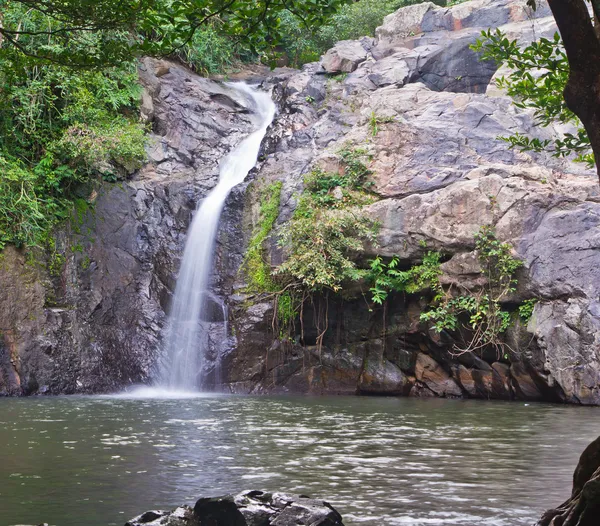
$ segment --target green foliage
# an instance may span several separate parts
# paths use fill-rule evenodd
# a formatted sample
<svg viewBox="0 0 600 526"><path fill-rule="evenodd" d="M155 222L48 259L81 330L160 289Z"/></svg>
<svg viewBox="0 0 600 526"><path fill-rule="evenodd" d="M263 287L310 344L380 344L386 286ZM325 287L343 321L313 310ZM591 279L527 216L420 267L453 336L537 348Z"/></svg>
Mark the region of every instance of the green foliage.
<svg viewBox="0 0 600 526"><path fill-rule="evenodd" d="M374 304L383 305L391 292L402 292L413 294L427 291L432 297L429 310L421 314L421 321L430 323L437 332L448 331L455 332L466 326L471 333L465 348L457 348L459 352L471 352L490 346L500 350L504 347L500 337L511 324L511 314L502 308L502 302L510 293L514 292L517 284L515 273L522 265L521 261L513 257L511 246L498 240L492 227L483 226L474 238L482 272L486 278L486 283L479 292L455 296L449 291L444 290L440 282L441 268L441 255L437 252L429 251L425 256L422 263L405 270L399 268L400 262L399 257L393 257L387 264L380 256L370 261L370 268L365 277L370 285L371 299ZM536 300L528 300L518 309L522 317L531 316Z"/></svg>
<svg viewBox="0 0 600 526"><path fill-rule="evenodd" d="M372 197L366 192L372 183L367 180L371 172L364 162L368 156L365 150L345 148L338 152L341 164L340 172L326 172L319 168L315 168L305 176L304 181L305 192L302 196L296 210L296 216L312 216L315 208L319 206L325 206L333 208L344 208L350 205L358 206L372 202ZM336 188L340 191L335 195Z"/></svg>
<svg viewBox="0 0 600 526"><path fill-rule="evenodd" d="M369 126L371 130L371 133L373 137L377 136L379 129L379 125L385 123L393 122L394 118L392 117L384 117L378 116L372 111L369 121Z"/></svg>
<svg viewBox="0 0 600 526"><path fill-rule="evenodd" d="M502 296L514 292L517 281L514 276L516 271L523 265L522 261L517 259L512 256L512 249L511 244L500 242L496 237L493 227L489 226L483 226L475 236L476 248L478 252L478 256L483 272L489 282L489 287Z"/></svg>
<svg viewBox="0 0 600 526"><path fill-rule="evenodd" d="M353 256L362 252L364 241L374 241L376 224L360 209L360 205L371 202L372 198L365 191L366 179L371 172L364 162L367 153L362 150L345 148L339 152L342 169L342 173L327 173L317 168L305 177L305 190L300 199L293 218L284 226L279 243L289 252L286 261L276 269L275 273L285 281L296 283L298 287L312 293L327 289L340 292L343 282L357 280L364 272L357 268Z"/></svg>
<svg viewBox="0 0 600 526"><path fill-rule="evenodd" d="M280 326L287 327L294 321L297 313L297 306L298 302L293 292L286 291L277 296L277 318Z"/></svg>
<svg viewBox="0 0 600 526"><path fill-rule="evenodd" d="M265 249L264 244L271 234L275 222L279 214L280 198L282 183L278 181L273 183L263 190L261 197L260 206L259 219L249 243L248 249L244 261L244 267L249 281L248 286L249 290L256 292L271 292L278 289L271 276L271 266L264 258Z"/></svg>
<svg viewBox="0 0 600 526"><path fill-rule="evenodd" d="M77 124L69 127L58 141L52 145L57 155L70 164L90 174L98 173L108 180L117 180L123 171L129 173L140 167L145 157L145 131L143 127L124 118L116 118L104 123L96 124Z"/></svg>
<svg viewBox="0 0 600 526"><path fill-rule="evenodd" d="M83 200L100 178L115 180L140 166L145 157L145 129L137 122L136 115L141 89L138 83L136 64L130 61L100 70L75 70L55 64L38 64L16 47L4 46L0 48L0 248L7 243L23 246L44 246L49 231L58 223L71 217L74 202ZM46 31L54 19L33 9L25 9L19 2L4 2L8 7L3 13L6 29L20 24L23 30L33 33ZM19 41L24 47L28 42L41 46L40 35L27 34L19 35ZM44 45L53 40L46 33ZM53 50L57 50L58 43L53 43Z"/></svg>
<svg viewBox="0 0 600 526"><path fill-rule="evenodd" d="M536 305L538 302L538 298L532 298L522 302L518 309L519 315L524 322L528 322L531 318Z"/></svg>
<svg viewBox="0 0 600 526"><path fill-rule="evenodd" d="M352 256L361 252L365 240L374 241L374 223L356 207L341 209L321 208L314 202L313 213L308 216L296 216L290 220L284 229L280 240L281 246L288 249L288 258L275 270L276 274L286 276L298 282L303 289L313 292L329 289L338 292L342 289L342 282L349 280L356 280L360 275Z"/></svg>
<svg viewBox="0 0 600 526"><path fill-rule="evenodd" d="M579 120L566 106L563 94L569 75L569 65L562 41L557 32L552 39L542 38L521 49L516 40L510 40L499 29L482 32L482 36L472 48L482 53L482 59L491 59L500 64L505 64L513 71L506 77L500 77L496 84L514 98L516 107L533 110L537 121L541 126L548 126L554 123L573 124L577 129L576 133L566 133L561 137L552 141L529 137L519 134L502 138L513 148L518 148L525 151L550 151L555 157L565 157L574 155L575 159L593 166L594 160L588 137Z"/></svg>
<svg viewBox="0 0 600 526"><path fill-rule="evenodd" d="M318 25L338 10L348 0L232 0L225 2L221 0L64 0L57 2L46 0L27 0L11 1L3 0L0 5L3 12L6 7L27 13L27 20L47 19L49 23L43 29L23 23L18 16L5 16L0 31L6 46L43 61L81 67L93 67L118 64L135 56L172 54L193 42L196 32L217 23L219 34L235 40L246 49L257 54L267 52L281 43L285 30L281 23L281 15L290 12L294 13L308 29Z"/></svg>
<svg viewBox="0 0 600 526"><path fill-rule="evenodd" d="M467 316L467 326L472 332L470 340L466 347L457 349L461 352L471 352L490 346L500 351L503 347L501 336L511 324L511 313L503 309L501 304L515 289L517 283L515 272L522 266L522 262L511 255L512 249L509 244L498 241L492 227L484 226L475 237L477 251L482 271L488 281L479 293L454 297L448 294L437 294L430 311L421 314L421 321L432 322L434 328L437 332L458 330L461 326L460 322L461 316Z"/></svg>
<svg viewBox="0 0 600 526"><path fill-rule="evenodd" d="M369 262L370 268L366 277L371 285L370 289L372 302L381 305L386 301L391 292L417 293L426 290L431 290L437 295L443 293L438 279L441 274L440 263L441 254L429 251L424 258L422 264L414 266L406 270L399 270L399 258L393 257L387 265L380 256Z"/></svg>
<svg viewBox="0 0 600 526"><path fill-rule="evenodd" d="M65 213L64 204L59 200L50 202L38 198L38 193L43 190L39 178L33 173L16 160L0 157L0 250L6 243L13 243L18 246L36 244L42 238L52 222L48 219Z"/></svg>
<svg viewBox="0 0 600 526"><path fill-rule="evenodd" d="M256 58L256 54L245 54L239 42L230 36L223 34L218 23L210 23L199 28L187 44L175 52L176 56L192 69L202 75L207 75L223 73L235 66L235 64L246 58Z"/></svg>
<svg viewBox="0 0 600 526"><path fill-rule="evenodd" d="M51 236L46 239L46 249L48 256L48 269L50 276L54 277L58 277L62 274L66 260L66 255L57 248L55 239Z"/></svg>
<svg viewBox="0 0 600 526"><path fill-rule="evenodd" d="M91 260L89 256L87 255L80 261L81 268L83 271L87 271L90 268L91 264Z"/></svg>

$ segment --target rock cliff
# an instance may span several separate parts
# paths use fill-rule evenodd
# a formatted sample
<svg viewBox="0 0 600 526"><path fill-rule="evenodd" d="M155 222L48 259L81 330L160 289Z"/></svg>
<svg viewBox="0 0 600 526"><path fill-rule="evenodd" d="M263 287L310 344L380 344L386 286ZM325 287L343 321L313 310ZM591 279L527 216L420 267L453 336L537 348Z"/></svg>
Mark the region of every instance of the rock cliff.
<svg viewBox="0 0 600 526"><path fill-rule="evenodd" d="M447 9L428 3L404 8L386 18L376 37L338 43L318 64L309 64L299 71L285 69L247 74L271 91L280 109L256 170L229 197L219 237L214 278L215 304L207 323L213 343L203 374L211 379L216 353L224 354L224 385L217 387L239 393L289 392L344 393L544 400L600 404L600 189L594 176L579 165L545 156L512 151L497 137L535 129L531 115L518 109L493 85L497 65L480 61L470 47L483 29L496 26L524 42L556 31L547 7L532 14L521 0L473 0ZM219 159L250 130L247 107L225 85L198 77L178 65L146 59L140 71L145 90L141 112L153 125L148 165L125 184L107 186L89 199L94 205L77 213L69 229L58 235L55 251L37 257L46 264L37 264L12 248L0 257L0 392L11 394L94 392L114 390L155 377L162 332L187 229L195 206L215 183ZM431 331L418 320L425 305L418 296L393 295L385 312L369 309L364 300L329 299L329 329L321 346L316 346L316 327L307 321L303 346L294 338L282 342L273 330L273 302L246 294L242 260L258 214L260 190L276 180L282 182L280 211L267 254L274 267L282 261L276 233L294 211L305 174L315 166L336 167L339 150L347 145L368 151L375 200L367 211L382 224L376 245L366 248L365 258L397 256L405 267L420 262L429 249L444 254L442 282L447 286L474 288L481 278L473 237L482 225L493 225L500 240L510 242L524 265L519 271L519 287L507 303L511 309L527 298L539 299L527 324L516 321L505 337L514 351L509 357L491 354L452 356L450 340ZM555 130L539 129L535 134L550 137Z"/></svg>
<svg viewBox="0 0 600 526"><path fill-rule="evenodd" d="M385 312L370 312L362 298L355 301L329 300L329 329L322 346L316 346L316 330L305 327L305 346L275 340L272 346L264 345L273 317L272 305L264 303L236 310L237 344L228 364L230 389L240 392L292 391L490 398L564 401L589 404L600 403L598 388L599 319L598 315L599 211L597 180L580 166L541 155L530 155L507 149L498 136L529 132L535 127L530 115L517 110L492 82L497 73L495 64L481 62L469 47L486 27L497 27L525 44L534 37L554 35L555 27L546 7L533 13L521 2L478 0L443 9L427 3L405 8L387 17L375 39L338 43L317 65L310 65L277 86L281 109L277 132L281 137L259 172L259 181L282 180L280 224L289 218L302 186L302 177L313 165L335 170L342 147L365 148L372 159L372 178L378 199L368 210L382 225L376 246L368 249L366 255L397 256L406 267L420 261L429 249L445 254L442 281L445 285L474 289L482 276L474 250L474 235L482 225L493 225L500 240L510 242L523 263L517 292L507 302L514 306L531 297L539 300L527 324L517 319L507 334L510 356L492 354L452 356L448 339L435 334L418 321L424 306L419 297L394 297ZM281 256L274 241L271 252L272 265L278 265ZM552 136L553 129L535 131L538 135Z"/></svg>

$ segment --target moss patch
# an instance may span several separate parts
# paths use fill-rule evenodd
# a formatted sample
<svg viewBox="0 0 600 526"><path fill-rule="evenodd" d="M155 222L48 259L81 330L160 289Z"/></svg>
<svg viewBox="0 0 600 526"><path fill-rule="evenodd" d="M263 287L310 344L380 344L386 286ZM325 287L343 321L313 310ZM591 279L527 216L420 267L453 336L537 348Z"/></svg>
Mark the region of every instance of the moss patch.
<svg viewBox="0 0 600 526"><path fill-rule="evenodd" d="M277 181L264 188L261 193L259 219L253 231L245 258L244 263L244 267L248 280L248 290L257 293L274 291L278 288L273 281L271 274L271 266L265 259L265 249L264 244L271 234L275 222L279 214L280 201L281 197L282 182Z"/></svg>

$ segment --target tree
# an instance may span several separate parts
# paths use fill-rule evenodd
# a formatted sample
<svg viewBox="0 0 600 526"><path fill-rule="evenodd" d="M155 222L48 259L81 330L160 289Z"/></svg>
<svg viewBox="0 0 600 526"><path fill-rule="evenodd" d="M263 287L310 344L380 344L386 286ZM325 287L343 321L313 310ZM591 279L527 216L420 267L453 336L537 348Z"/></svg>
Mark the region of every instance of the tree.
<svg viewBox="0 0 600 526"><path fill-rule="evenodd" d="M591 15L584 0L548 0L551 9L561 34L569 64L569 75L564 91L564 96L567 107L578 116L586 130L595 158L596 166L600 178L600 0L591 0L592 10Z"/></svg>
<svg viewBox="0 0 600 526"><path fill-rule="evenodd" d="M333 13L348 0L57 0L0 0L0 12L4 12L8 6L21 5L21 17L4 17L0 24L0 45L15 49L27 56L40 60L76 67L94 67L117 63L133 55L166 55L186 45L201 26L218 21L220 31L243 42L254 51L273 47L281 40L280 19L281 12L288 11L300 18L307 27L314 25ZM47 22L43 28L27 22L32 18L44 18Z"/></svg>
<svg viewBox="0 0 600 526"><path fill-rule="evenodd" d="M574 124L577 129L575 133L567 133L554 141L532 138L519 134L504 138L513 147L533 151L549 150L557 157L576 155L577 159L596 166L600 176L600 0L592 0L592 13L588 10L585 0L548 0L551 9L560 31L551 39L542 38L522 49L516 40L511 41L499 30L483 32L483 38L472 47L477 51L483 52L483 58L507 64L511 70L511 74L496 81L515 99L516 106L533 109L538 123L544 127L557 122ZM535 9L537 0L528 0L528 5Z"/></svg>
<svg viewBox="0 0 600 526"><path fill-rule="evenodd" d="M475 51L481 51L483 59L490 59L508 65L510 73L495 80L496 84L514 98L514 104L520 108L533 110L537 125L544 127L557 123L573 125L576 129L575 133L566 132L553 140L527 136L517 132L511 136L501 138L509 143L511 148L517 148L524 151L548 151L557 157L576 156L576 160L587 163L590 167L594 166L594 157L588 136L579 118L567 107L563 93L569 78L569 64L560 35L556 33L552 39L542 38L522 48L517 40L509 40L500 29L483 31L482 36L472 47Z"/></svg>

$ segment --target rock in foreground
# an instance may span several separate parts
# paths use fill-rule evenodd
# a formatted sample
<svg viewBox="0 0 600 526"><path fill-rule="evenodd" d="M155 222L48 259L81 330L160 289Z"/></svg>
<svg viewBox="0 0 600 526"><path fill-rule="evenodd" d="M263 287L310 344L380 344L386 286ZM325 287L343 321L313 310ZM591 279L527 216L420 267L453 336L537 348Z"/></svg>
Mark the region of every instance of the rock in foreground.
<svg viewBox="0 0 600 526"><path fill-rule="evenodd" d="M587 447L581 456L573 477L573 488L571 497L558 508L547 511L536 526L597 526L600 522L600 437Z"/></svg>
<svg viewBox="0 0 600 526"><path fill-rule="evenodd" d="M343 526L342 517L331 505L326 502L304 496L279 493L267 493L260 491L246 491L239 494L213 498L200 498L193 509L185 505L172 511L149 511L127 522L125 526L318 526Z"/></svg>

